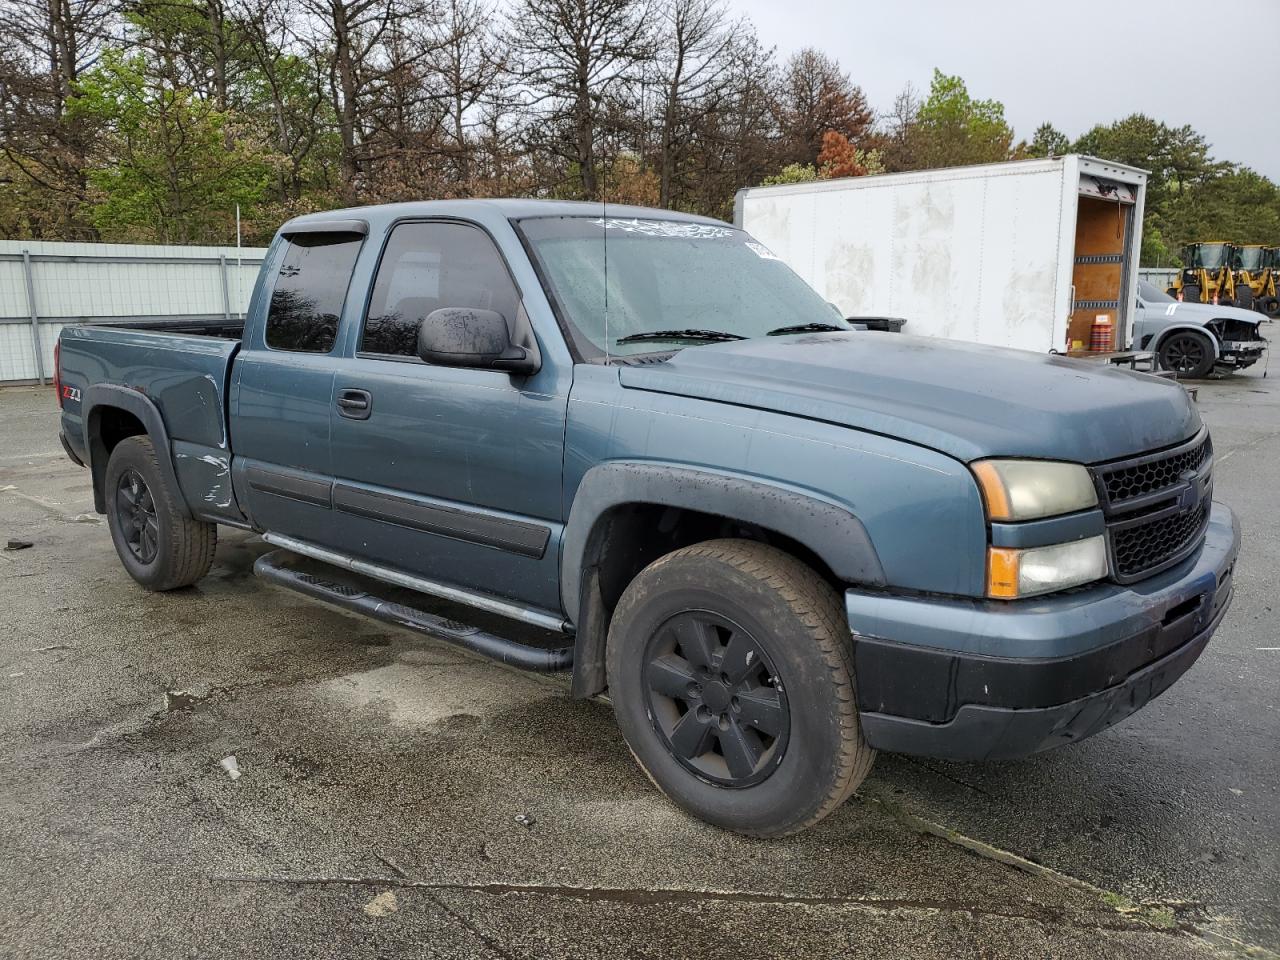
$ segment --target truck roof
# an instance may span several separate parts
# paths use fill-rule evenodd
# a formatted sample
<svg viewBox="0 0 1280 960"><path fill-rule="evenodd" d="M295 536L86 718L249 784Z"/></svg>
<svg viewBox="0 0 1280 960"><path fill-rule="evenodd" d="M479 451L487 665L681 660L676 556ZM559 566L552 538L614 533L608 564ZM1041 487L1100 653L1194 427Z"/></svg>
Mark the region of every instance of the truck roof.
<svg viewBox="0 0 1280 960"><path fill-rule="evenodd" d="M480 211L506 219L517 219L537 217L584 216L607 214L610 218L662 219L714 224L723 222L708 217L656 208L596 202L552 200L525 198L464 198L459 199L416 201L345 208L303 215L289 220L281 229L342 218L365 220L371 227L405 218L443 216L476 217Z"/></svg>

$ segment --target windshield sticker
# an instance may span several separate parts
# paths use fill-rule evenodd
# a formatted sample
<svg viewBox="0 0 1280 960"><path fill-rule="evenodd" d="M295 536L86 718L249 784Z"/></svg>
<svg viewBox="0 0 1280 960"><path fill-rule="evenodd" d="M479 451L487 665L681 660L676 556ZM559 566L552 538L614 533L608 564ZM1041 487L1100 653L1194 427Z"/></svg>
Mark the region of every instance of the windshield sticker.
<svg viewBox="0 0 1280 960"><path fill-rule="evenodd" d="M733 236L733 231L727 228L711 225L686 222L614 218L599 218L589 222L610 229L615 229L652 237L686 239L725 239Z"/></svg>
<svg viewBox="0 0 1280 960"><path fill-rule="evenodd" d="M757 241L746 241L745 245L755 253L762 259L769 260L777 260L779 259L771 250L761 243Z"/></svg>

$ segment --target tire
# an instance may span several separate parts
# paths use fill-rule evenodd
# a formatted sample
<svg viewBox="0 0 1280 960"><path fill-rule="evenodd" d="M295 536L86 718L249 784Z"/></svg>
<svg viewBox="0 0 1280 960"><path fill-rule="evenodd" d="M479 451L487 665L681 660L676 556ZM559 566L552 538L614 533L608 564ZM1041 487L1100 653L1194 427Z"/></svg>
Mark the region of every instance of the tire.
<svg viewBox="0 0 1280 960"><path fill-rule="evenodd" d="M1236 287L1234 305L1242 309L1253 310L1255 305L1255 298L1251 288L1243 284L1241 284Z"/></svg>
<svg viewBox="0 0 1280 960"><path fill-rule="evenodd" d="M1274 319L1280 316L1280 298L1273 296L1269 296L1263 298L1258 301L1257 309L1268 317Z"/></svg>
<svg viewBox="0 0 1280 960"><path fill-rule="evenodd" d="M105 493L108 523L115 548L126 571L144 588L154 591L168 591L193 584L207 573L212 563L216 546L216 525L186 517L180 508L179 491L170 490L164 479L153 443L147 436L133 436L120 441L110 455L105 476Z"/></svg>
<svg viewBox="0 0 1280 960"><path fill-rule="evenodd" d="M660 790L689 813L724 829L759 837L786 836L816 823L845 801L867 776L876 754L862 736L856 703L852 644L838 594L808 566L776 548L745 540L714 540L677 550L648 565L627 587L611 619L607 656L609 693L621 731L638 763Z"/></svg>
<svg viewBox="0 0 1280 960"><path fill-rule="evenodd" d="M1202 302L1202 288L1197 284L1189 284L1182 287L1183 298L1185 302L1190 302L1197 303Z"/></svg>
<svg viewBox="0 0 1280 960"><path fill-rule="evenodd" d="M1214 369L1215 355L1212 343L1207 335L1192 331L1178 331L1168 336L1161 344L1158 352L1161 368L1173 372L1177 379L1204 379Z"/></svg>

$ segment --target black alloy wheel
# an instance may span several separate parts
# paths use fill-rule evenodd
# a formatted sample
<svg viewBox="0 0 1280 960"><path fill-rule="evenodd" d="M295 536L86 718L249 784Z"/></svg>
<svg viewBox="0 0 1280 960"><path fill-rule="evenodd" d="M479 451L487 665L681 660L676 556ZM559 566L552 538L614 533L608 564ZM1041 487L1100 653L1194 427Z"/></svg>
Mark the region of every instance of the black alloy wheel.
<svg viewBox="0 0 1280 960"><path fill-rule="evenodd" d="M785 752L791 726L788 701L769 655L748 631L724 617L708 611L694 610L674 614L655 634L646 647L644 663L646 705L655 730L681 764L702 779L722 787L741 788L762 782L777 768Z"/></svg>
<svg viewBox="0 0 1280 960"><path fill-rule="evenodd" d="M145 481L136 470L128 469L121 474L117 485L116 500L117 520L128 548L141 564L151 564L155 559L159 549L159 520L154 498Z"/></svg>
<svg viewBox="0 0 1280 960"><path fill-rule="evenodd" d="M839 592L810 566L773 545L731 538L694 543L661 556L631 578L611 617L606 654L609 696L620 728L634 757L655 785L683 809L719 827L754 836L783 836L809 827L839 807L866 777L876 756L862 734L857 705L850 628Z"/></svg>
<svg viewBox="0 0 1280 960"><path fill-rule="evenodd" d="M1205 335L1190 331L1172 334L1161 346L1159 352L1161 366L1165 369L1171 371L1179 378L1202 379L1212 371L1215 359L1211 343Z"/></svg>

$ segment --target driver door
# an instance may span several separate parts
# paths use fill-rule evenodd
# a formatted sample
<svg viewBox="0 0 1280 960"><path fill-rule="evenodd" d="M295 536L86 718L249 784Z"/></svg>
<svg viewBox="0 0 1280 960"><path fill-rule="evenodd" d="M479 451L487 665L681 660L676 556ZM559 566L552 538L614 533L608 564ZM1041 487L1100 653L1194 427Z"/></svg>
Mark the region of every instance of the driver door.
<svg viewBox="0 0 1280 960"><path fill-rule="evenodd" d="M433 310L449 307L476 308L500 312L513 328L523 313L522 297L495 243L480 226L453 221L405 221L393 227L382 253L371 296L350 356L338 360L330 415L335 525L349 552L384 566L550 610L559 610L558 549L561 530L561 475L568 388L547 368L531 376L426 363L416 355L417 329Z"/></svg>

